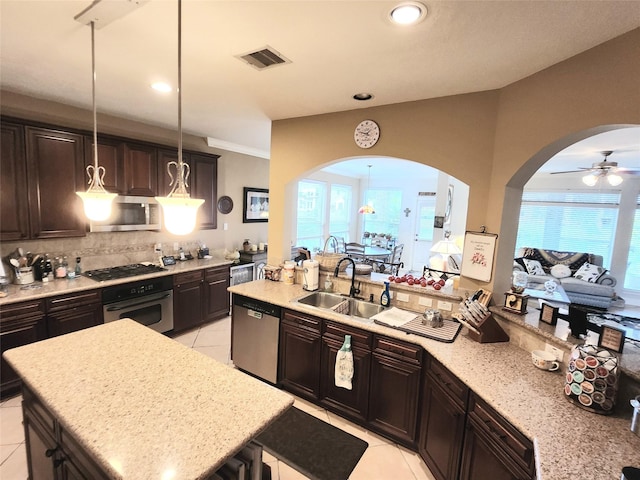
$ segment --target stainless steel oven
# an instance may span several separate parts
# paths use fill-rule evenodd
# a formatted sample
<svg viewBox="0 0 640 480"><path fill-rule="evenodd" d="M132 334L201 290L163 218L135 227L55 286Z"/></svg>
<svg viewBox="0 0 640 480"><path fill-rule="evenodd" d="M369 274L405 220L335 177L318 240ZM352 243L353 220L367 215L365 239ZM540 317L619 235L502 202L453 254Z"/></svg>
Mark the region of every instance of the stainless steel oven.
<svg viewBox="0 0 640 480"><path fill-rule="evenodd" d="M167 276L118 285L105 288L102 292L104 321L106 323L125 318L130 318L160 333L164 333L173 329L173 284L171 276Z"/></svg>

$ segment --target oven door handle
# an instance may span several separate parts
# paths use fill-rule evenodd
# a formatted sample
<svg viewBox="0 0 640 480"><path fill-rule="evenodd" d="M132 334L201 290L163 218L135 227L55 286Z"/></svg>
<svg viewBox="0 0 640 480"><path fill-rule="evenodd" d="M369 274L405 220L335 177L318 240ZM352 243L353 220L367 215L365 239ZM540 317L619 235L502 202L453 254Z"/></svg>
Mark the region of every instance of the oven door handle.
<svg viewBox="0 0 640 480"><path fill-rule="evenodd" d="M168 293L160 297L149 300L143 301L136 303L131 303L124 306L118 306L106 307L106 311L111 312L127 309L133 307L156 302L168 298L172 294Z"/></svg>

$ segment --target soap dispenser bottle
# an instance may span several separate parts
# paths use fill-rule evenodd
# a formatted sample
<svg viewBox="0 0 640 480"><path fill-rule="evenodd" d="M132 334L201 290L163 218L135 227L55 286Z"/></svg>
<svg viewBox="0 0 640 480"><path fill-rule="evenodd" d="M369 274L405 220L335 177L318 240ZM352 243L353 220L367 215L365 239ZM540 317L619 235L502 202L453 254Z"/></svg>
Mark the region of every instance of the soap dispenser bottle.
<svg viewBox="0 0 640 480"><path fill-rule="evenodd" d="M385 288L381 295L380 302L381 306L388 307L390 304L389 282L385 281L384 284L385 284Z"/></svg>

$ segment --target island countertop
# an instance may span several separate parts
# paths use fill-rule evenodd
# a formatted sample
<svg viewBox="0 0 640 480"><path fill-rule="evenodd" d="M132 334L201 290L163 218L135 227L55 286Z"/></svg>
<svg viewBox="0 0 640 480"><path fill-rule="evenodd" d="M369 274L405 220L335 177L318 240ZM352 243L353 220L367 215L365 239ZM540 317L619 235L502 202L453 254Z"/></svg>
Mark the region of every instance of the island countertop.
<svg viewBox="0 0 640 480"><path fill-rule="evenodd" d="M294 403L290 395L184 346L131 320L125 319L9 350L4 355L26 384L110 477L117 479L191 479L202 478L215 472L220 466Z"/></svg>
<svg viewBox="0 0 640 480"><path fill-rule="evenodd" d="M281 282L261 280L230 287L228 291L288 308L420 345L516 427L534 443L538 480L572 480L580 478L618 479L624 466L640 466L640 438L630 431L631 409L628 403L619 405L619 413L607 416L591 413L571 404L564 395L564 368L557 372L542 371L532 365L529 353L509 343L493 343L481 344L473 341L461 333L453 343L445 343L414 335L373 323L367 323L345 315L299 303L295 300L307 294L299 285L286 285Z"/></svg>

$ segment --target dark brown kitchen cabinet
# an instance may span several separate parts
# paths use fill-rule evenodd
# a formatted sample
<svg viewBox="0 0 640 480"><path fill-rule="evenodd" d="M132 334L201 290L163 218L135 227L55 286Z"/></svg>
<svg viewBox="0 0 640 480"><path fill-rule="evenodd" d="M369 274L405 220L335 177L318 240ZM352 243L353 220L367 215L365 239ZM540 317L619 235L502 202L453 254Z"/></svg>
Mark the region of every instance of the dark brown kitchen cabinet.
<svg viewBox="0 0 640 480"><path fill-rule="evenodd" d="M220 156L200 153L188 152L183 152L183 162L189 165L190 174L187 180L188 190L192 198L199 198L205 200L204 204L199 208L197 220L200 229L217 229L217 161ZM166 195L171 191L170 179L167 169L167 164L172 161L177 161L177 150L170 150L158 149L158 187L159 195ZM171 171L175 178L175 168L171 167Z"/></svg>
<svg viewBox="0 0 640 480"><path fill-rule="evenodd" d="M348 418L366 423L368 410L369 380L371 365L371 345L372 333L353 327L329 321L326 321L322 339L321 382L321 393L320 400L322 404ZM335 386L335 366L337 353L342 346L346 335L351 335L351 346L353 355L354 371L351 390Z"/></svg>
<svg viewBox="0 0 640 480"><path fill-rule="evenodd" d="M322 325L321 319L285 309L280 329L279 374L283 388L301 397L315 401L319 398L320 392L321 329Z"/></svg>
<svg viewBox="0 0 640 480"><path fill-rule="evenodd" d="M191 153L190 158L191 171L192 175L191 186L191 195L193 197L205 200L204 204L198 209L198 224L201 229L217 229L217 156Z"/></svg>
<svg viewBox="0 0 640 480"><path fill-rule="evenodd" d="M2 121L0 145L1 149L0 168L0 241L12 241L25 239L29 238L29 217L24 134L23 126Z"/></svg>
<svg viewBox="0 0 640 480"><path fill-rule="evenodd" d="M0 308L0 349L2 354L9 349L33 343L47 338L47 331L44 300L33 300L5 305ZM4 398L20 392L20 379L2 356L0 360L0 396Z"/></svg>
<svg viewBox="0 0 640 480"><path fill-rule="evenodd" d="M369 391L369 409L368 422L371 427L390 436L408 446L415 446L417 427L423 349L416 345L377 335L374 338Z"/></svg>
<svg viewBox="0 0 640 480"><path fill-rule="evenodd" d="M27 173L28 180L27 184L29 203L30 238L37 239L86 236L86 225L83 211L82 202L75 192L86 189L83 140L83 135L58 130L25 126Z"/></svg>
<svg viewBox="0 0 640 480"><path fill-rule="evenodd" d="M469 389L440 363L430 358L427 362L428 366L425 370L421 412L421 425L417 450L437 480L457 479L459 470L463 443Z"/></svg>
<svg viewBox="0 0 640 480"><path fill-rule="evenodd" d="M124 179L124 144L122 140L106 137L98 136L98 159L99 165L105 168L103 183L106 190L111 193L116 193L122 195L127 194L127 190ZM85 136L85 166L94 165L94 145L92 136Z"/></svg>
<svg viewBox="0 0 640 480"><path fill-rule="evenodd" d="M22 407L29 478L33 480L47 480L51 479L62 480L91 479L99 480L108 478L104 471L99 467L88 456L73 437L66 431L52 414L43 404L38 397L27 388L23 386L23 400Z"/></svg>
<svg viewBox="0 0 640 480"><path fill-rule="evenodd" d="M154 146L125 142L123 147L124 151L124 173L126 192L127 195L138 196L146 196L151 197L156 196L158 187L157 183L158 177L158 171L157 150Z"/></svg>
<svg viewBox="0 0 640 480"><path fill-rule="evenodd" d="M203 323L203 301L205 297L204 282L204 270L194 270L196 271L187 272L174 275L173 279L174 283L174 295L173 299L174 311L174 333L192 328Z"/></svg>
<svg viewBox="0 0 640 480"><path fill-rule="evenodd" d="M86 292L75 293L53 297L47 299L48 325L48 336L52 337L99 325L103 323L103 311L100 290L91 290Z"/></svg>
<svg viewBox="0 0 640 480"><path fill-rule="evenodd" d="M470 397L460 476L461 480L482 480L488 478L495 480L530 480L535 477L534 468L533 443L523 435L484 401L472 393Z"/></svg>
<svg viewBox="0 0 640 480"><path fill-rule="evenodd" d="M229 310L229 295L227 289L230 283L230 277L229 266L207 268L204 273L205 277L205 289L206 289L204 313L204 321L206 322L219 319L228 316Z"/></svg>

